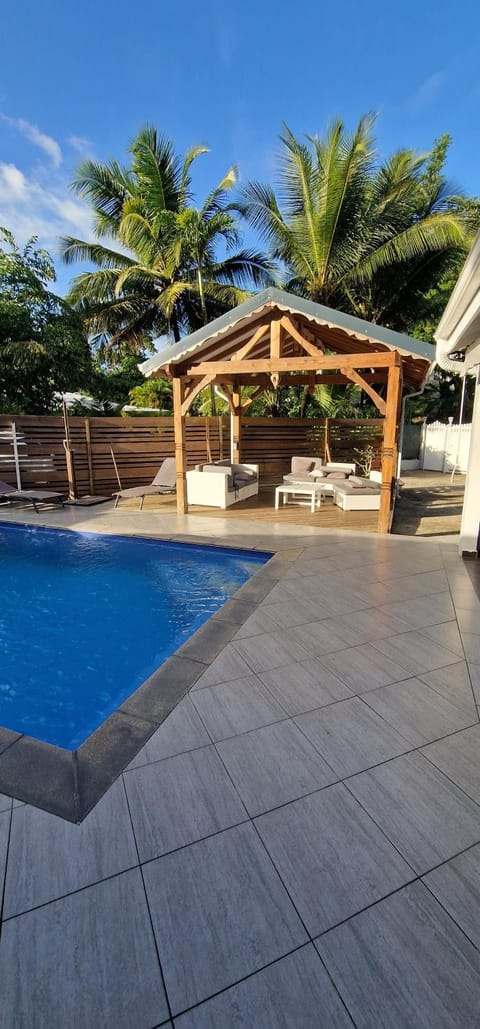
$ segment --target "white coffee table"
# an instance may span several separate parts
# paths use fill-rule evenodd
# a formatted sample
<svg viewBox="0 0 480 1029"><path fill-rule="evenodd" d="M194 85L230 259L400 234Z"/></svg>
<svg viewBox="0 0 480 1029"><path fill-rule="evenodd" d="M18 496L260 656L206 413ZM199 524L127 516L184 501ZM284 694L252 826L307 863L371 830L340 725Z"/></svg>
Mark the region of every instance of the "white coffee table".
<svg viewBox="0 0 480 1029"><path fill-rule="evenodd" d="M321 488L320 484L314 483L291 483L287 484L283 483L275 488L275 509L278 511L280 496L282 496L284 505L288 503L302 504L306 504L310 506L311 512L315 512L315 506L320 507L321 501ZM309 498L305 500L298 499L300 497Z"/></svg>

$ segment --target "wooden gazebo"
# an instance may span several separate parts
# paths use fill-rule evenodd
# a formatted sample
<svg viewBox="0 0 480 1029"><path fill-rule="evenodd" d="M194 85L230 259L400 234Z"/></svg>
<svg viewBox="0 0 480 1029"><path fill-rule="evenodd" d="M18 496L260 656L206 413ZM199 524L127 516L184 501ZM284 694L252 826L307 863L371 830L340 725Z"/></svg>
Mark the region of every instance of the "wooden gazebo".
<svg viewBox="0 0 480 1029"><path fill-rule="evenodd" d="M212 384L218 384L227 398L233 418L234 460L241 462L241 416L254 397L275 385L307 385L312 391L316 384L356 383L371 398L384 420L381 497L378 530L389 532L392 491L396 469L397 439L403 388L420 390L436 353L431 345L270 287L262 292L175 344L164 349L140 366L146 376L161 376L172 379L177 470L177 511L182 514L188 510L186 484L185 417L199 392ZM242 386L254 387L254 394L242 401Z"/></svg>

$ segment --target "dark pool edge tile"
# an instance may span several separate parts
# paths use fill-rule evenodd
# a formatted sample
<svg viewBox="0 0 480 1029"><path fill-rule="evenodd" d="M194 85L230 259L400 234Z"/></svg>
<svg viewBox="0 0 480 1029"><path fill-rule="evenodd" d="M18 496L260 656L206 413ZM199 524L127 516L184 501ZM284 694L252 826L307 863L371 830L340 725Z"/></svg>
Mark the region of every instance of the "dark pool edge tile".
<svg viewBox="0 0 480 1029"><path fill-rule="evenodd" d="M6 728L1 726L0 727L0 754L1 754L15 743L19 739L21 738L22 734Z"/></svg>
<svg viewBox="0 0 480 1029"><path fill-rule="evenodd" d="M73 822L77 822L79 808L75 767L72 752L60 748L23 735L0 755L0 792L23 802L28 803Z"/></svg>
<svg viewBox="0 0 480 1029"><path fill-rule="evenodd" d="M270 561L261 566L224 606L236 600L243 609L237 612L235 622L212 617L141 685L77 750L73 752L0 727L0 792L77 824L84 819L223 648L230 641L258 604L288 570L289 562L285 560L283 569L273 576L264 573Z"/></svg>

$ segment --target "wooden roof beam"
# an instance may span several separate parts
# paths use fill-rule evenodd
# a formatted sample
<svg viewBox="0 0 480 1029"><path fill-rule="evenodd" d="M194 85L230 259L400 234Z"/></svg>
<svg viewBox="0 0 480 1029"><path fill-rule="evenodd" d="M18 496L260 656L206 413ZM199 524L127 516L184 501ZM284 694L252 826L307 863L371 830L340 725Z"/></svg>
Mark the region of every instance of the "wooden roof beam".
<svg viewBox="0 0 480 1029"><path fill-rule="evenodd" d="M299 345L304 351L312 356L321 356L324 351L323 344L321 349L315 346L304 338L288 316L283 316L281 320L281 325Z"/></svg>
<svg viewBox="0 0 480 1029"><path fill-rule="evenodd" d="M341 368L340 371L350 380L358 386L370 397L377 408L385 418L386 413L386 404L384 400L363 377L354 370Z"/></svg>
<svg viewBox="0 0 480 1029"><path fill-rule="evenodd" d="M220 376L232 374L233 375L280 372L302 372L326 370L337 370L341 367L346 368L364 369L387 368L401 364L399 356L394 351L344 355L340 356L334 354L328 355L301 357L258 359L231 360L204 362L200 362L187 368L184 373L189 377L212 374Z"/></svg>
<svg viewBox="0 0 480 1029"><path fill-rule="evenodd" d="M251 338L232 358L232 360L241 360L246 357L246 355L250 353L258 342L268 333L269 325L261 325Z"/></svg>
<svg viewBox="0 0 480 1029"><path fill-rule="evenodd" d="M185 398L182 403L181 408L181 412L182 416L186 414L191 406L191 405L200 392L211 384L215 380L215 375L211 374L212 375L207 375L195 385L192 385L188 391L184 393Z"/></svg>

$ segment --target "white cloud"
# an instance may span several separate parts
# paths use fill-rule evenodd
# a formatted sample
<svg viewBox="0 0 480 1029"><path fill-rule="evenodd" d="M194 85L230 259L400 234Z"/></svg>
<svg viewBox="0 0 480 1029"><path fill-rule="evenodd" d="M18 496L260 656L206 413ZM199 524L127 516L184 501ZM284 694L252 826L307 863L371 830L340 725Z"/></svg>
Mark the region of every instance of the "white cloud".
<svg viewBox="0 0 480 1029"><path fill-rule="evenodd" d="M83 155L89 152L94 148L90 140L86 137L79 136L75 135L71 135L67 141L70 146L79 153Z"/></svg>
<svg viewBox="0 0 480 1029"><path fill-rule="evenodd" d="M427 77L419 86L411 98L410 103L411 108L415 111L419 111L429 106L438 93L444 82L446 77L445 72L435 72Z"/></svg>
<svg viewBox="0 0 480 1029"><path fill-rule="evenodd" d="M32 235L38 236L40 245L45 246L55 257L58 252L58 240L60 235L72 235L84 238L92 238L92 228L90 211L87 205L77 201L70 196L67 182L59 176L53 182L51 172L46 173L46 169L37 168L31 175L24 174L16 165L0 162L0 224L12 231L17 241L22 244ZM43 181L44 176L48 185Z"/></svg>
<svg viewBox="0 0 480 1029"><path fill-rule="evenodd" d="M60 146L57 141L50 136L43 132L35 125L22 118L13 118L2 113L0 116L3 122L15 129L29 141L47 154L55 168L59 167L62 161L62 152Z"/></svg>
<svg viewBox="0 0 480 1029"><path fill-rule="evenodd" d="M20 200L24 198L26 191L26 179L23 173L13 164L7 164L0 161L0 203L4 200Z"/></svg>

